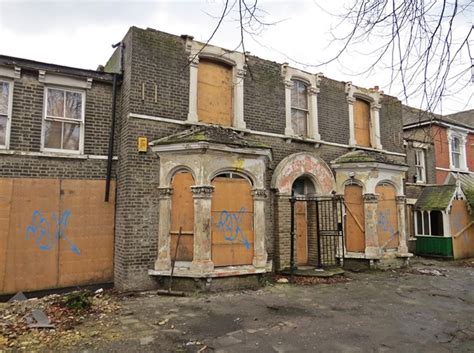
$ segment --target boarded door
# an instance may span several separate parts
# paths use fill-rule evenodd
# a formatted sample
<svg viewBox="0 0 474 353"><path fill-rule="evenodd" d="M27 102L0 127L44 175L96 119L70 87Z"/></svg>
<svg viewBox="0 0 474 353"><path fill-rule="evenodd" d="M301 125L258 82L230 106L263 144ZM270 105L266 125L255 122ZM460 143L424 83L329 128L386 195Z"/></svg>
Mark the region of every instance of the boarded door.
<svg viewBox="0 0 474 353"><path fill-rule="evenodd" d="M232 98L233 92L232 67L219 63L201 59L198 68L198 92L197 96L198 114L199 120L204 122L227 126L232 126L233 108Z"/></svg>
<svg viewBox="0 0 474 353"><path fill-rule="evenodd" d="M88 284L110 282L113 278L114 186L113 182L110 203L104 203L103 196L105 182L101 180L28 179L0 179L0 293L9 293Z"/></svg>
<svg viewBox="0 0 474 353"><path fill-rule="evenodd" d="M365 252L365 225L364 206L362 192L362 187L355 185L346 185L344 192L344 201L346 213L345 222L346 250L350 252Z"/></svg>
<svg viewBox="0 0 474 353"><path fill-rule="evenodd" d="M242 265L252 264L254 253L253 205L253 200L251 192L251 184L245 179L235 179L223 177L218 177L213 180L212 184L215 188L213 193L211 210L212 216L212 260L215 266Z"/></svg>
<svg viewBox="0 0 474 353"><path fill-rule="evenodd" d="M472 223L474 220L474 216L469 214L465 200L454 200L452 203L452 207L450 216L451 230L453 245L453 254L455 259L474 257L474 224Z"/></svg>
<svg viewBox="0 0 474 353"><path fill-rule="evenodd" d="M297 248L297 265L306 265L308 262L308 238L307 233L308 233L307 210L307 201L297 201L295 204L295 216L296 226Z"/></svg>
<svg viewBox="0 0 474 353"><path fill-rule="evenodd" d="M379 194L379 198L377 210L377 230L379 245L381 248L388 249L397 249L399 242L398 219L396 203L396 190L392 185L386 184L381 184L376 187L376 193Z"/></svg>
<svg viewBox="0 0 474 353"><path fill-rule="evenodd" d="M171 208L172 206L171 219L171 228L170 232L171 238L171 257L174 258L176 251L177 240L180 227L182 228L176 260L179 261L193 261L194 229L194 202L191 187L194 183L194 181L191 173L187 172L178 172L173 179L172 186L173 190Z"/></svg>
<svg viewBox="0 0 474 353"><path fill-rule="evenodd" d="M369 147L371 146L370 139L370 104L362 100L356 99L354 106L354 128L355 138L357 145L362 146Z"/></svg>

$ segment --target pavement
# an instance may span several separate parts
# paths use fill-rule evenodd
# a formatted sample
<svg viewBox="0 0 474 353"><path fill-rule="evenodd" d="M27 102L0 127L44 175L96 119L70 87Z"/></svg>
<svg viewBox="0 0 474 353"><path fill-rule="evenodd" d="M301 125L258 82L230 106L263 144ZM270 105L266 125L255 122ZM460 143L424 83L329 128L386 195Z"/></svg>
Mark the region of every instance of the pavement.
<svg viewBox="0 0 474 353"><path fill-rule="evenodd" d="M79 330L83 330L80 343L63 349L75 352L276 352L449 352L474 352L474 259L455 262L416 259L411 267L403 270L373 271L357 273L346 272L347 282L331 284L306 285L272 284L260 289L209 294L196 294L186 297L167 297L148 292L120 298L120 310L103 319L109 321L103 330L95 324L85 322Z"/></svg>

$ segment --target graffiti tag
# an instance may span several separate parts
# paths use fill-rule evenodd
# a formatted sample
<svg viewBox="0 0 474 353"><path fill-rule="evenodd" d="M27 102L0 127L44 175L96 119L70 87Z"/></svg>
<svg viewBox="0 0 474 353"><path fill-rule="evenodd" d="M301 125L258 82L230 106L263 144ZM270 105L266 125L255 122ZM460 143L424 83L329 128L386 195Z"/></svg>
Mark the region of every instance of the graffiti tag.
<svg viewBox="0 0 474 353"><path fill-rule="evenodd" d="M221 211L219 222L217 223L218 229L222 231L224 235L224 239L228 241L240 241L244 245L246 249L250 249L250 244L246 236L242 230L240 225L244 216L245 208L242 207L238 212L229 212L225 210Z"/></svg>
<svg viewBox="0 0 474 353"><path fill-rule="evenodd" d="M66 236L66 229L68 224L68 220L71 214L70 210L65 210L60 218L56 213L52 212L51 219L54 227L54 231L49 221L42 215L40 211L36 210L33 212L31 224L26 229L26 240L33 238L37 246L40 250L47 251L53 249L56 244L62 239L68 244L71 251L77 255L80 255L80 249Z"/></svg>
<svg viewBox="0 0 474 353"><path fill-rule="evenodd" d="M393 226L390 221L391 211L392 210L388 209L384 211L379 212L377 225L385 232L389 232L389 238L385 244L381 247L384 248L389 244L395 237L398 232Z"/></svg>

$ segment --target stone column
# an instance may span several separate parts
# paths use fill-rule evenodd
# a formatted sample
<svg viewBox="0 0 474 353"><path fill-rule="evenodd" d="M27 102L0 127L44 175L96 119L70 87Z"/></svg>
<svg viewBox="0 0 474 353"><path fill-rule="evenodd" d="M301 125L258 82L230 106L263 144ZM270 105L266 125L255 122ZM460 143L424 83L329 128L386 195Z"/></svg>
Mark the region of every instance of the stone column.
<svg viewBox="0 0 474 353"><path fill-rule="evenodd" d="M347 99L349 115L349 133L350 131L349 144L351 146L355 146L356 144L355 136L354 115L354 108L355 98L348 95Z"/></svg>
<svg viewBox="0 0 474 353"><path fill-rule="evenodd" d="M290 136L294 135L293 128L292 130L291 111L291 90L293 86L293 82L290 80L286 80L285 83L285 114L286 120L285 135L289 135Z"/></svg>
<svg viewBox="0 0 474 353"><path fill-rule="evenodd" d="M322 139L319 133L318 119L317 98L318 93L320 92L319 88L315 87L310 87L308 91L310 107L310 112L309 137L318 140Z"/></svg>
<svg viewBox="0 0 474 353"><path fill-rule="evenodd" d="M267 254L265 246L265 239L266 235L265 226L266 219L265 218L265 201L267 194L265 189L254 189L252 192L254 203L254 254L253 263L254 267L259 268L265 268L267 260Z"/></svg>
<svg viewBox="0 0 474 353"><path fill-rule="evenodd" d="M189 122L198 122L197 103L197 93L198 77L198 73L199 57L193 55L189 57L190 64L189 93L189 99L188 118L187 118Z"/></svg>
<svg viewBox="0 0 474 353"><path fill-rule="evenodd" d="M398 219L399 242L398 251L399 254L407 254L408 250L406 232L406 217L405 206L406 196L396 196L396 200Z"/></svg>
<svg viewBox="0 0 474 353"><path fill-rule="evenodd" d="M243 68L237 68L236 73L234 87L234 127L243 129L247 128L244 120L244 108L243 104L244 90L244 80L246 72Z"/></svg>
<svg viewBox="0 0 474 353"><path fill-rule="evenodd" d="M382 252L379 246L377 230L377 213L378 199L377 195L368 193L363 195L364 202L365 220L365 254L367 258L381 258Z"/></svg>
<svg viewBox="0 0 474 353"><path fill-rule="evenodd" d="M372 123L373 131L371 131L371 135L372 139L373 147L377 149L382 149L382 147L380 139L380 130L379 113L381 106L380 104L372 103L371 104L371 119Z"/></svg>
<svg viewBox="0 0 474 353"><path fill-rule="evenodd" d="M193 193L194 203L194 247L193 260L191 264L191 271L198 273L205 273L212 272L214 269L211 254L212 245L211 240L211 229L212 225L211 218L211 200L214 187L209 185L204 185L200 186L192 186L191 189Z"/></svg>
<svg viewBox="0 0 474 353"><path fill-rule="evenodd" d="M172 188L167 187L158 188L159 196L159 217L158 240L158 255L157 259L155 263L155 270L160 271L167 271L171 269L170 248L170 237L171 215L171 202Z"/></svg>
<svg viewBox="0 0 474 353"><path fill-rule="evenodd" d="M275 260L276 270L281 270L290 267L290 236L291 228L290 219L291 215L290 194L280 194L280 193L275 196L275 246Z"/></svg>

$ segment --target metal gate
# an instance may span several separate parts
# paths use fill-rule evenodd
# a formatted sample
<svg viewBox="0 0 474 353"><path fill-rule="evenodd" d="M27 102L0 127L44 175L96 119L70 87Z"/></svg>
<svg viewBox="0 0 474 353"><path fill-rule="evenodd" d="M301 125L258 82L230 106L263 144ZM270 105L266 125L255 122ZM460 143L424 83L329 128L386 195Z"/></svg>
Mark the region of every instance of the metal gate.
<svg viewBox="0 0 474 353"><path fill-rule="evenodd" d="M313 224L316 231L313 235L315 249L309 249L309 264L314 263L319 268L326 266L333 266L340 265L341 261L344 257L343 226L343 200L342 196L335 196L321 197L295 196L290 197L291 211L291 223L290 264L291 269L295 269L295 235L297 230L296 213L296 203L302 202L306 204L308 224Z"/></svg>

